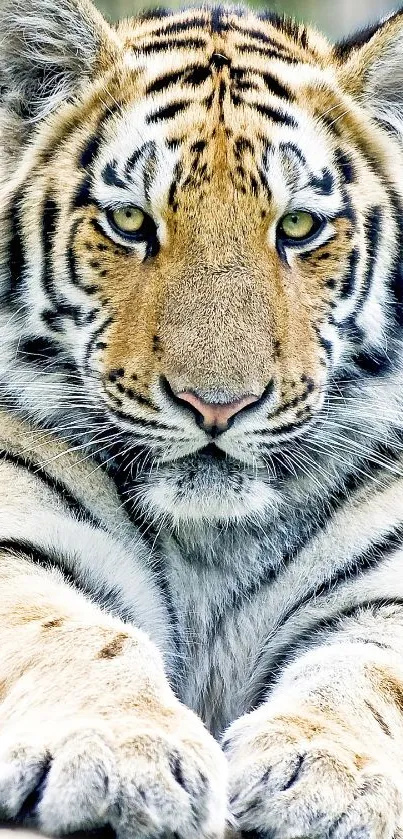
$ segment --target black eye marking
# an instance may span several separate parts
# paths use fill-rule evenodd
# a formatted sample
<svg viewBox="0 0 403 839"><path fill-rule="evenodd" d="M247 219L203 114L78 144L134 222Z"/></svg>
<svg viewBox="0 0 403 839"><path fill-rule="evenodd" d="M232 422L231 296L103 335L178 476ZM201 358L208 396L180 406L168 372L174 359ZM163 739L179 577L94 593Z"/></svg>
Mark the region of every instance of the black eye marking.
<svg viewBox="0 0 403 839"><path fill-rule="evenodd" d="M336 164L346 184L350 184L354 183L356 179L356 175L354 165L351 159L347 153L342 149L338 148L335 153L335 158Z"/></svg>
<svg viewBox="0 0 403 839"><path fill-rule="evenodd" d="M132 179L133 171L141 159L147 157L148 161L151 159L156 160L157 150L155 141L147 141L140 147L134 151L125 164L125 173L131 181Z"/></svg>
<svg viewBox="0 0 403 839"><path fill-rule="evenodd" d="M334 186L334 179L332 173L326 167L320 176L313 176L310 181L310 186L317 192L323 195L328 196L332 193Z"/></svg>
<svg viewBox="0 0 403 839"><path fill-rule="evenodd" d="M101 139L99 135L93 135L89 140L87 144L81 152L80 163L83 168L86 169L90 167L98 153L100 145Z"/></svg>
<svg viewBox="0 0 403 839"><path fill-rule="evenodd" d="M127 185L120 177L117 172L118 167L118 163L115 159L105 165L102 171L101 176L105 184L109 186L114 186L120 188L126 189Z"/></svg>

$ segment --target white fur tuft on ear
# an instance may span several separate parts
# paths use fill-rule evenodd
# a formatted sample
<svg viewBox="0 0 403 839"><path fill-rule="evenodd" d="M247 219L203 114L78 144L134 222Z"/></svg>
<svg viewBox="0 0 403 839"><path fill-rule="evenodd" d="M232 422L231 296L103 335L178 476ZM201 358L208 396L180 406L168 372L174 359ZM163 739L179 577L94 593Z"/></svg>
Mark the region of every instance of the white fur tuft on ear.
<svg viewBox="0 0 403 839"><path fill-rule="evenodd" d="M93 74L101 51L112 47L116 41L115 33L91 3L86 0L8 0L0 0L0 79L2 106L27 122L34 122L46 116Z"/></svg>
<svg viewBox="0 0 403 839"><path fill-rule="evenodd" d="M382 21L376 26L360 32L354 37L343 42L335 47L334 54L341 66L341 79L346 90L361 101L376 119L391 126L399 133L403 133L403 11L398 11Z"/></svg>

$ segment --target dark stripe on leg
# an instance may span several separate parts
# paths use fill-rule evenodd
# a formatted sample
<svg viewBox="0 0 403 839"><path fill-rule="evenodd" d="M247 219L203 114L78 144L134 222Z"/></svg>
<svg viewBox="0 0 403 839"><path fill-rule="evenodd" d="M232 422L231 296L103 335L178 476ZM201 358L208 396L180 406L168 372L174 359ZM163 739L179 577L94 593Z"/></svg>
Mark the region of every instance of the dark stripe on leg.
<svg viewBox="0 0 403 839"><path fill-rule="evenodd" d="M7 462L29 473L35 478L42 482L49 489L60 497L64 505L78 518L98 527L104 529L104 527L100 519L92 514L62 481L52 476L40 466L18 454L3 449L0 453L0 462Z"/></svg>
<svg viewBox="0 0 403 839"><path fill-rule="evenodd" d="M28 540L9 539L0 541L0 566L1 564L1 553L19 555L28 561L47 570L58 569L67 584L74 587L90 598L93 603L124 620L133 621L132 611L122 603L122 593L118 587L107 586L101 581L93 580L91 585L88 576L81 573L79 565L76 565L78 556L65 554L56 546L52 548L46 548L39 546Z"/></svg>
<svg viewBox="0 0 403 839"><path fill-rule="evenodd" d="M379 541L369 546L367 550L353 560L348 567L341 569L329 579L310 591L306 597L301 599L284 614L278 626L277 631L282 627L299 612L303 611L312 602L316 603L319 598L334 592L336 588L357 579L379 565L395 551L403 547L403 524L389 532ZM342 617L350 616L362 608L368 608L367 602L348 607L344 610L338 610L335 615L330 612L327 617L322 615L315 623L289 641L281 648L277 652L270 662L267 677L262 679L264 686L260 694L259 702L274 683L280 671L300 648L304 649L316 640L321 631L332 630L332 623L338 624ZM399 598L391 598L389 603L399 603ZM329 610L335 608L329 603ZM368 603L379 602L374 599Z"/></svg>

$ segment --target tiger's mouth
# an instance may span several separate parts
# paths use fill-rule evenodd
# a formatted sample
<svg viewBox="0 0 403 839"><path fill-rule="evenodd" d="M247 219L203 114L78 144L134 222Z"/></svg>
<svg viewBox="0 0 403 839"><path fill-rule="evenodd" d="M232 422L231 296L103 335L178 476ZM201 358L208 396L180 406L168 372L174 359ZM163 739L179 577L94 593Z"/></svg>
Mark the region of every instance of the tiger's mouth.
<svg viewBox="0 0 403 839"><path fill-rule="evenodd" d="M208 463L219 463L227 460L229 456L221 449L214 443L209 443L197 453L198 458Z"/></svg>

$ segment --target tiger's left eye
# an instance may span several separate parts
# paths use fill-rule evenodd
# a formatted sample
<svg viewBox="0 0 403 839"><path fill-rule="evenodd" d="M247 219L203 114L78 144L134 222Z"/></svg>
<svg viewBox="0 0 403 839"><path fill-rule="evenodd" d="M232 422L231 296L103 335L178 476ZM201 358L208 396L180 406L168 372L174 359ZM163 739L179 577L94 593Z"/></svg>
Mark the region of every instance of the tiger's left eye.
<svg viewBox="0 0 403 839"><path fill-rule="evenodd" d="M281 220L279 226L279 233L283 235L284 238L291 240L302 240L307 238L313 234L318 226L318 219L312 214L305 211L295 211L285 215Z"/></svg>
<svg viewBox="0 0 403 839"><path fill-rule="evenodd" d="M139 233L145 222L145 214L140 208L130 205L114 210L110 211L110 217L117 231L127 235Z"/></svg>

